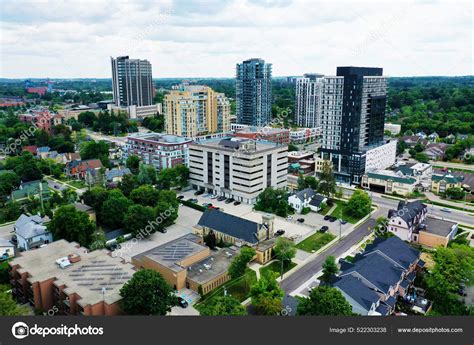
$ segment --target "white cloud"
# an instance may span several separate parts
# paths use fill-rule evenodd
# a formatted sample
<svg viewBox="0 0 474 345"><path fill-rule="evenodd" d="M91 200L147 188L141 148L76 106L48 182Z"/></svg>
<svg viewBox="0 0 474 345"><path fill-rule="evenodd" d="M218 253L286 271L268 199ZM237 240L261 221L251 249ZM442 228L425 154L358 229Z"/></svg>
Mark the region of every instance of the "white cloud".
<svg viewBox="0 0 474 345"><path fill-rule="evenodd" d="M306 72L335 73L337 65L363 65L384 67L385 75L458 75L473 74L472 51L472 7L470 3L414 1L388 2L321 1L261 0L204 0L198 1L165 0L156 2L39 1L22 4L1 2L0 7L0 77L110 77L110 56L125 55L149 59L153 65L154 77L183 77L190 76L233 77L236 62L252 57L260 57L274 64L274 75L300 75Z"/></svg>

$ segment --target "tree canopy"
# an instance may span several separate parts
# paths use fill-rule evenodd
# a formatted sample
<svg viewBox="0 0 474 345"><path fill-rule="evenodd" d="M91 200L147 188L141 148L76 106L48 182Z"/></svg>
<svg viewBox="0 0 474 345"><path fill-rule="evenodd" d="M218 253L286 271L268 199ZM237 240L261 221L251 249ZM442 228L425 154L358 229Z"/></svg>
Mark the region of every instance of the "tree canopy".
<svg viewBox="0 0 474 345"><path fill-rule="evenodd" d="M299 315L318 315L337 316L352 315L352 308L340 291L335 288L326 286L319 286L311 290L309 298L302 298L298 304L297 313Z"/></svg>

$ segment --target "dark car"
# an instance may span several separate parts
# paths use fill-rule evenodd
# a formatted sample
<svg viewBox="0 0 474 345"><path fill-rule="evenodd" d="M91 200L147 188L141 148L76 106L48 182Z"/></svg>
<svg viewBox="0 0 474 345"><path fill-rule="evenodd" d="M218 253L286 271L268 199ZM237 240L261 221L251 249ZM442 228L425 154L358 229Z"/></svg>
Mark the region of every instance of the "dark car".
<svg viewBox="0 0 474 345"><path fill-rule="evenodd" d="M340 221L341 224L345 224L348 222L346 220L342 219Z"/></svg>
<svg viewBox="0 0 474 345"><path fill-rule="evenodd" d="M178 302L179 306L183 308L187 308L188 306L188 302L184 299L180 297L178 297Z"/></svg>
<svg viewBox="0 0 474 345"><path fill-rule="evenodd" d="M217 198L218 201L222 201L226 199L226 197L222 196L221 196Z"/></svg>
<svg viewBox="0 0 474 345"><path fill-rule="evenodd" d="M285 232L285 230L281 229L280 229L275 232L275 236L280 236L284 234Z"/></svg>
<svg viewBox="0 0 474 345"><path fill-rule="evenodd" d="M331 216L329 220L330 222L334 222L338 219L335 217Z"/></svg>
<svg viewBox="0 0 474 345"><path fill-rule="evenodd" d="M198 201L198 200L194 198L191 198L187 200L188 202L197 203Z"/></svg>
<svg viewBox="0 0 474 345"><path fill-rule="evenodd" d="M185 197L182 195L181 195L177 196L178 201L179 200L181 200Z"/></svg>
<svg viewBox="0 0 474 345"><path fill-rule="evenodd" d="M17 238L17 236L15 235L13 235L10 241L12 244L16 245L18 241Z"/></svg>
<svg viewBox="0 0 474 345"><path fill-rule="evenodd" d="M240 205L242 203L239 201L235 201L234 204L236 206Z"/></svg>
<svg viewBox="0 0 474 345"><path fill-rule="evenodd" d="M201 195L205 192L203 190L199 190L194 193L195 196Z"/></svg>
<svg viewBox="0 0 474 345"><path fill-rule="evenodd" d="M325 232L329 231L328 230L328 226L322 226L320 230L319 231L324 233Z"/></svg>
<svg viewBox="0 0 474 345"><path fill-rule="evenodd" d="M325 217L324 215L324 220L327 221L332 217L328 215L326 215Z"/></svg>
<svg viewBox="0 0 474 345"><path fill-rule="evenodd" d="M304 223L305 220L302 218L298 218L297 221L301 223Z"/></svg>
<svg viewBox="0 0 474 345"><path fill-rule="evenodd" d="M235 201L233 198L230 198L226 200L225 203L228 204L229 204Z"/></svg>

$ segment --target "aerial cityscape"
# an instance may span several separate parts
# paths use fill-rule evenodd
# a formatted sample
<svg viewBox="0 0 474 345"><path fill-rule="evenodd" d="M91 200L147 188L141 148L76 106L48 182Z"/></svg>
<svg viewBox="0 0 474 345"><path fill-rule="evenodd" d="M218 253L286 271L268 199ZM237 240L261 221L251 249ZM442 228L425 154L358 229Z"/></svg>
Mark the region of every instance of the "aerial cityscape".
<svg viewBox="0 0 474 345"><path fill-rule="evenodd" d="M383 55L364 60L356 56L303 63L289 66L275 53L284 54L286 36L270 48L243 49L204 63L205 55L196 54L196 74L186 52L159 62L141 46L157 35L160 48L167 50L161 27L187 15L178 3L163 9L157 27L146 27L132 47L105 51L88 76L74 64L93 64L99 54L67 60L70 73L55 72L51 58L38 58L42 63L20 70L8 52L1 53L0 101L0 316L105 316L128 315L183 316L413 316L474 315L474 82L472 58L445 74L434 72L435 61L426 61L428 73L403 72ZM288 8L288 18L301 3L237 1L224 5L205 2L224 18L235 9L276 12ZM7 33L15 19L2 18L2 32ZM407 10L403 9L388 22L395 26ZM199 18L200 8L188 16L192 27ZM175 71L184 55L187 68L180 73ZM58 23L63 4L58 6L58 17L51 16L51 23ZM77 22L90 20L79 9ZM18 338L24 330L16 328L13 335ZM386 39L372 36L375 45ZM205 74L215 63L216 73ZM205 38L209 50L217 49ZM215 32L216 41L226 39ZM4 3L5 14L12 10ZM131 21L137 13L130 9Z"/></svg>

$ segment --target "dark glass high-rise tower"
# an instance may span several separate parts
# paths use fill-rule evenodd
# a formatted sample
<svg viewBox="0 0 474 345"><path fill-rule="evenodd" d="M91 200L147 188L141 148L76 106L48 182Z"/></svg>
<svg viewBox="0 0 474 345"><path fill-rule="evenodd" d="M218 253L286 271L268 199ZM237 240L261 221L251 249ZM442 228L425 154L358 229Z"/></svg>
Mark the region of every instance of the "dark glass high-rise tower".
<svg viewBox="0 0 474 345"><path fill-rule="evenodd" d="M148 106L153 104L153 93L152 70L150 62L146 60L134 59L130 59L127 55L115 58L111 57L112 75L112 83L115 105L120 106L130 106L134 105L139 106Z"/></svg>
<svg viewBox="0 0 474 345"><path fill-rule="evenodd" d="M272 91L271 81L272 65L266 62L262 59L253 58L236 65L236 105L237 119L238 123L243 124L257 126L264 126L271 121L271 113Z"/></svg>

